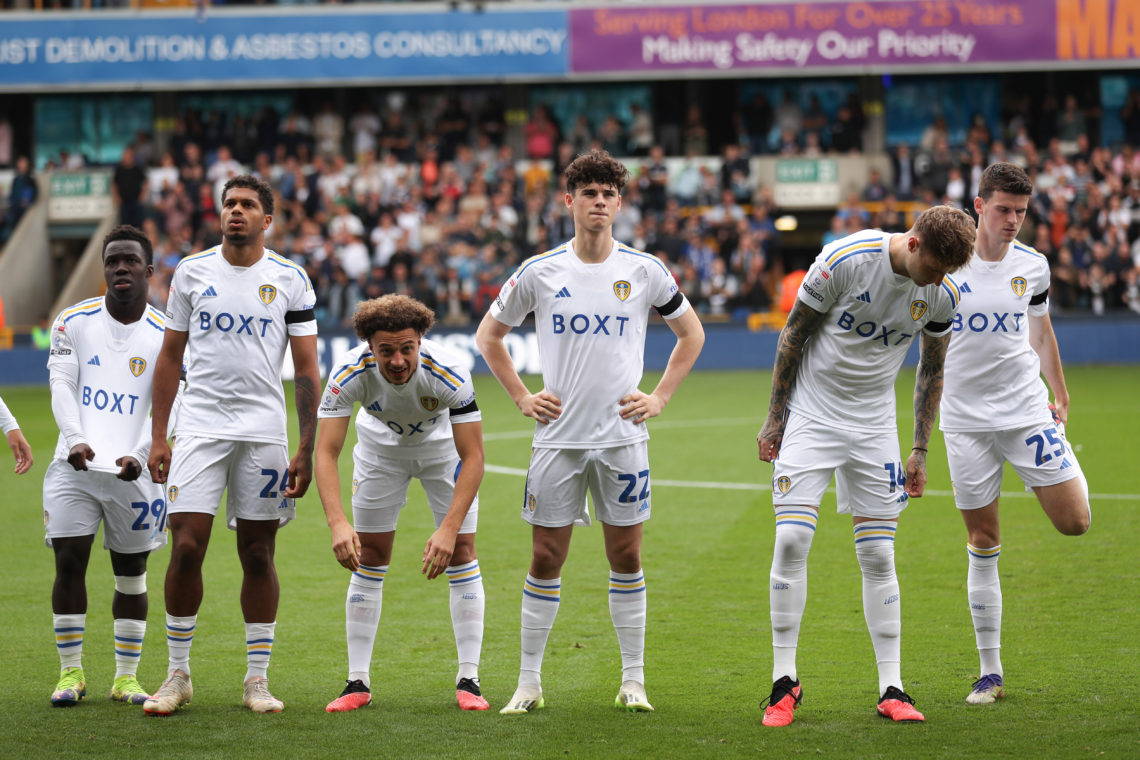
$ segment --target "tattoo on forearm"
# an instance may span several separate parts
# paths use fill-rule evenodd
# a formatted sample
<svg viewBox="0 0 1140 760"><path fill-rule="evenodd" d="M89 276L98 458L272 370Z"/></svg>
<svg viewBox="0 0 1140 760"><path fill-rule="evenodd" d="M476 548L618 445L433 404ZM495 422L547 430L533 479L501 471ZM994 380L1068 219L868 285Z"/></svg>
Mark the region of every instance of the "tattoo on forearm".
<svg viewBox="0 0 1140 760"><path fill-rule="evenodd" d="M768 416L783 417L790 396L793 389L802 359L805 344L823 321L824 315L798 303L793 307L786 324L779 337L773 373L772 389Z"/></svg>
<svg viewBox="0 0 1140 760"><path fill-rule="evenodd" d="M914 397L914 445L925 447L929 441L943 389L943 370L949 335L934 339L923 334L920 339L920 359L917 373Z"/></svg>
<svg viewBox="0 0 1140 760"><path fill-rule="evenodd" d="M295 387L295 401L297 412L301 447L311 449L315 439L317 404L317 390L312 378L299 376L294 379Z"/></svg>

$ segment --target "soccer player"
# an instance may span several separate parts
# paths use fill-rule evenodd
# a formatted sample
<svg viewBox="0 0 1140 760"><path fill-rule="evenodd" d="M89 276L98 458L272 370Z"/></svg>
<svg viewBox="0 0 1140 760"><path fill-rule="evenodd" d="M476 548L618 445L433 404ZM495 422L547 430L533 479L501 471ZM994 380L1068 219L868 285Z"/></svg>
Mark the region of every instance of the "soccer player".
<svg viewBox="0 0 1140 760"><path fill-rule="evenodd" d="M347 592L346 622L349 662L348 684L341 695L327 706L328 713L354 710L371 703L369 668L382 605L383 583L389 567L398 515L405 504L410 480L417 477L423 486L437 526L425 545L421 570L430 581L444 573L448 579L451 615L459 662L455 698L464 710L484 710L490 707L481 694L478 675L484 616L483 584L474 545L478 506L477 493L484 471L481 415L469 374L460 367L460 359L442 345L423 337L435 321L433 312L419 301L403 295L389 295L361 303L354 314L354 329L364 344L347 352L334 366L318 412L319 422L316 456L316 481L330 528L335 559L352 572ZM341 501L338 462L354 405L361 407L356 419L358 441L353 450L352 526L345 519Z"/></svg>
<svg viewBox="0 0 1140 760"><path fill-rule="evenodd" d="M650 517L651 503L646 421L659 415L697 359L704 342L703 326L661 260L613 240L612 227L628 177L626 168L604 151L593 151L577 158L565 169L566 193L563 200L574 222L574 238L552 250L529 259L510 277L478 328L476 340L486 362L524 416L537 420L521 517L532 525L532 561L523 587L521 618L521 668L516 692L501 714L522 714L544 707L540 676L544 650L559 607L562 567L566 559L574 523L589 524L585 497L589 490L597 520L601 521L609 566L609 606L621 653L623 678L615 704L631 711L652 711L644 686L644 641L646 610L646 586L640 558L642 523ZM520 380L503 339L533 311L543 371L543 389L533 394ZM649 395L640 390L648 313L654 308L678 337L662 379Z"/></svg>
<svg viewBox="0 0 1140 760"><path fill-rule="evenodd" d="M15 474L23 474L28 472L34 463L34 459L30 445L24 436L15 417L0 397L0 426L13 453L15 462Z"/></svg>
<svg viewBox="0 0 1140 760"><path fill-rule="evenodd" d="M961 308L953 323L940 416L956 504L964 519L968 536L967 594L980 660L980 675L966 699L969 704L989 704L1004 695L1000 647L1002 596L997 566L1001 548L998 507L1004 463L1009 462L1026 485L1034 490L1041 506L1061 534L1078 536L1088 530L1091 519L1088 486L1076 457L1063 434L1070 403L1057 343L1048 312L1050 272L1046 257L1017 240L1034 187L1023 169L1008 163L994 163L983 172L974 206L978 216L975 256L957 275L962 295ZM1050 412L1049 389L1053 393L1055 413Z"/></svg>
<svg viewBox="0 0 1140 760"><path fill-rule="evenodd" d="M899 587L894 567L894 538L899 517L910 497L921 497L926 480L926 452L940 396L946 347L960 296L956 282L947 276L969 260L975 237L973 221L963 212L943 205L924 211L910 230L899 235L868 229L825 245L804 279L778 343L768 415L757 439L760 460L774 462L772 489L776 528L769 592L773 647L773 687L762 722L768 726L788 726L803 696L795 662L799 631L806 600L807 560L823 495L835 473L838 512L852 514L855 548L863 579L863 608L878 667L878 713L896 721L923 721L901 680ZM894 380L910 346L921 332L920 353L914 397L913 448L903 466L896 431Z"/></svg>
<svg viewBox="0 0 1140 760"><path fill-rule="evenodd" d="M148 465L154 482L165 483L172 545L165 586L169 670L167 679L143 708L148 715L169 715L192 699L189 656L203 594L202 565L223 491L227 493L226 516L228 526L235 531L243 576L241 604L246 626L247 666L242 704L257 713L282 711L284 704L268 690L267 671L273 642L279 592L274 556L276 530L295 516L294 500L304 494L310 484L319 387L313 289L304 269L263 247L264 233L271 223L275 200L267 182L249 175L237 175L224 184L221 209L222 245L185 257L174 271L167 308L167 328L154 379L153 443ZM295 398L300 438L295 456L288 458L285 400L280 378L286 348L291 350L295 379ZM169 412L186 348L190 355L184 404L174 430L176 441L173 454L167 440Z"/></svg>
<svg viewBox="0 0 1140 760"><path fill-rule="evenodd" d="M87 605L85 577L95 534L103 522L104 546L109 550L115 588L112 604L116 674L109 698L130 704L142 704L149 696L136 679L148 611L146 572L148 554L166 543L163 488L142 477L150 448L149 423L152 378L163 339L164 317L148 303L148 281L153 272L153 246L142 230L126 225L113 228L103 240L102 260L107 293L64 309L54 322L48 364L52 409L60 434L54 456L45 473L43 495L46 541L55 554L55 577L52 593L53 627L62 672L50 703L60 707L74 706L87 694L82 655Z"/></svg>

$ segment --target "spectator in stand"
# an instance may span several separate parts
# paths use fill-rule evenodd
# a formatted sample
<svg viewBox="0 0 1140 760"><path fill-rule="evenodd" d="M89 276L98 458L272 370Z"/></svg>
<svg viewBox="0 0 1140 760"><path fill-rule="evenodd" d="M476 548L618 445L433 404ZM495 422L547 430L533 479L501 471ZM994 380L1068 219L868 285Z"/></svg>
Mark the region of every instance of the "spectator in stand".
<svg viewBox="0 0 1140 760"><path fill-rule="evenodd" d="M558 129L553 120L549 108L544 104L539 104L535 109L531 118L524 127L524 137L527 157L537 160L553 159L555 147L559 140L559 134Z"/></svg>
<svg viewBox="0 0 1140 760"><path fill-rule="evenodd" d="M868 176L868 182L864 187L862 193L862 200L869 202L882 202L890 192L883 179L880 171L876 168L870 168Z"/></svg>
<svg viewBox="0 0 1140 760"><path fill-rule="evenodd" d="M38 186L33 176L29 159L25 156L19 156L16 161L15 173L10 185L3 227L0 231L0 247L4 244L15 230L25 212L35 203L38 196Z"/></svg>

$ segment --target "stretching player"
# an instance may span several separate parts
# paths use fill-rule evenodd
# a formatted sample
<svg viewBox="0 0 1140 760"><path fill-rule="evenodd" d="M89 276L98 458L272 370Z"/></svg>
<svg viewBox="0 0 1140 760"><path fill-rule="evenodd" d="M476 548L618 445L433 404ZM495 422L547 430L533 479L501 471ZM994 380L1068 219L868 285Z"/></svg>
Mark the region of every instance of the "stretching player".
<svg viewBox="0 0 1140 760"><path fill-rule="evenodd" d="M107 291L103 297L89 299L63 310L53 325L48 367L53 413L60 431L56 452L45 473L43 488L45 532L55 559L55 579L52 591L53 623L62 672L50 703L62 707L76 705L87 693L82 658L87 602L85 577L94 537L101 522L114 576L115 591L112 600L116 671L109 698L131 704L142 704L149 696L136 679L148 611L146 572L148 554L166 543L163 489L142 475L150 448L149 421L152 379L164 332L164 316L147 303L149 279L153 272L152 243L140 229L119 225L104 238L102 258Z"/></svg>
<svg viewBox="0 0 1140 760"><path fill-rule="evenodd" d="M770 587L774 685L762 723L768 726L788 726L803 696L795 662L799 631L806 601L807 561L824 491L835 474L838 512L852 514L855 548L863 579L863 608L878 667L878 713L895 721L923 721L901 680L900 596L894 561L894 539L899 517L910 497L922 497L926 480L926 454L941 391L944 357L960 295L955 281L947 276L968 261L975 238L974 224L964 212L939 205L924 212L906 234L892 234L870 229L827 244L805 277L778 344L768 416L757 438L760 460L774 462L772 488L776 528ZM894 383L907 351L921 332L920 355L914 398L913 448L904 466L898 448Z"/></svg>
<svg viewBox="0 0 1140 760"><path fill-rule="evenodd" d="M435 321L432 311L419 301L402 295L389 295L359 304L354 317L355 332L366 343L342 355L332 371L320 406L315 478L332 535L332 547L337 561L352 572L345 603L349 663L348 684L340 696L326 707L328 712L351 711L371 703L369 668L381 612L383 583L388 571L399 513L405 504L411 478L421 480L437 526L424 548L422 571L430 581L444 573L448 579L451 615L459 662L455 694L461 709L484 710L489 706L481 694L478 673L484 618L484 592L474 545L480 485L484 467L481 416L469 374L460 368L460 360L442 345L423 337ZM346 521L341 500L338 462L355 404L361 405L355 420L358 440L353 450L352 525Z"/></svg>
<svg viewBox="0 0 1140 760"><path fill-rule="evenodd" d="M1062 535L1080 535L1087 531L1091 520L1088 487L1079 463L1063 434L1070 402L1055 336L1048 312L1049 266L1045 256L1017 241L1034 187L1024 171L1011 163L995 163L984 170L974 203L978 218L975 256L958 274L963 299L949 348L940 416L956 503L964 519L968 536L967 593L980 660L980 675L966 699L969 704L988 704L1005 695L1000 654L1002 595L997 566L1001 548L998 513L999 493L1005 461L1010 463L1024 483L1035 492L1042 508ZM1049 388L1053 391L1055 413L1050 413Z"/></svg>

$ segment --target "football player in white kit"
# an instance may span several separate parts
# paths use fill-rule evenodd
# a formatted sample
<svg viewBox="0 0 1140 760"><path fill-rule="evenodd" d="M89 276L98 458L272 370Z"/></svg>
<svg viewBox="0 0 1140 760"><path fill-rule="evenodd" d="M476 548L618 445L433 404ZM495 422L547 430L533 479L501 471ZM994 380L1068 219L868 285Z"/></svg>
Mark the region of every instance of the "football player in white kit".
<svg viewBox="0 0 1140 760"><path fill-rule="evenodd" d="M9 446L12 450L15 462L14 474L23 474L29 471L35 462L30 445L19 428L18 422L1 397L0 399L0 429L4 433Z"/></svg>
<svg viewBox="0 0 1140 760"><path fill-rule="evenodd" d="M824 492L835 474L838 512L852 514L855 548L863 579L863 607L879 670L878 714L896 721L923 721L901 681L899 588L894 566L894 534L909 497L921 497L926 480L926 453L940 397L946 348L959 299L957 283L947 275L964 265L971 254L975 235L974 224L966 213L943 205L924 211L909 231L898 235L869 229L827 244L805 277L778 343L768 416L757 438L759 459L774 462L772 489L775 518L775 542L769 589L773 647L773 687L762 722L768 726L788 726L803 695L795 664L799 630L806 601L807 560ZM910 345L922 334L914 400L913 448L904 465L898 450L894 382Z"/></svg>
<svg viewBox="0 0 1140 760"><path fill-rule="evenodd" d="M560 602L560 577L576 519L589 523L585 509L587 490L603 532L609 566L609 606L622 657L622 679L615 705L631 711L652 711L644 686L644 649L646 586L641 564L642 523L651 516L651 499L646 420L659 415L697 359L704 342L703 326L667 268L657 258L613 240L612 227L628 177L626 168L602 150L578 156L565 170L566 190L564 201L574 220L574 238L551 251L530 258L511 276L478 328L476 341L488 365L524 415L537 421L521 514L532 526L532 561L523 587L521 621L521 664L517 691L501 713L521 715L544 706L540 676L543 654ZM523 384L506 349L504 337L533 311L543 371L543 389L534 394ZM662 378L650 394L639 391L649 310L662 315L678 339Z"/></svg>
<svg viewBox="0 0 1140 760"><path fill-rule="evenodd" d="M296 500L307 491L311 478L319 388L314 291L304 269L263 247L264 233L272 221L273 193L266 181L242 174L224 184L221 209L222 245L183 258L174 271L167 308L167 329L155 376L150 472L154 481L166 484L172 555L165 583L167 640L170 659L167 679L143 708L149 715L169 715L192 699L189 656L203 593L202 566L222 493L227 493L226 522L235 531L243 576L241 604L245 622L247 661L242 704L258 713L282 711L283 703L268 691L267 676L280 590L273 560L277 528L294 517ZM295 456L289 457L281 369L287 347L291 350L300 441ZM189 350L185 399L173 433L176 438L173 454L167 440L169 411L187 346Z"/></svg>
<svg viewBox="0 0 1140 760"><path fill-rule="evenodd" d="M969 704L988 704L1005 695L1000 650L1002 598L998 569L1001 546L998 507L1004 463L1008 461L1025 484L1035 492L1042 508L1062 535L1080 535L1088 530L1091 519L1088 488L1079 463L1064 434L1070 402L1055 336L1048 313L1049 265L1044 255L1017 241L1034 187L1023 169L1008 163L995 163L984 170L974 204L979 220L974 258L957 274L963 295L948 353L940 417L957 507L961 510L968 534L967 594L980 660L980 675L966 699ZM1050 412L1049 389L1053 392L1055 414Z"/></svg>
<svg viewBox="0 0 1140 760"><path fill-rule="evenodd" d="M424 336L435 320L432 311L419 301L403 295L388 295L359 304L354 316L354 330L365 343L341 356L330 375L320 408L316 457L316 481L331 532L334 556L351 573L346 602L346 629L349 659L347 687L326 709L329 713L354 710L371 703L369 667L381 612L383 584L390 561L398 516L406 501L411 478L421 480L437 527L424 546L422 572L430 580L445 574L448 580L451 615L459 662L455 691L458 704L465 710L486 710L489 705L481 693L478 674L484 619L483 583L474 545L478 505L477 493L484 471L481 415L469 373L460 366L460 357ZM355 404L361 405L356 418L358 441L353 450L352 525L344 517L337 464Z"/></svg>
<svg viewBox="0 0 1140 760"><path fill-rule="evenodd" d="M105 547L109 550L115 588L112 603L116 673L109 697L130 704L141 704L149 695L136 680L148 609L146 574L148 554L166 544L164 495L161 487L143 475L150 448L151 385L164 330L164 316L147 302L153 258L152 243L141 230L130 226L117 226L104 238L102 257L107 293L64 309L54 322L48 364L53 414L60 431L57 447L45 474L43 496L46 539L55 557L55 578L52 591L53 626L62 675L50 701L55 706L74 706L85 695L87 686L81 660L87 607L85 576L95 535L102 521Z"/></svg>

